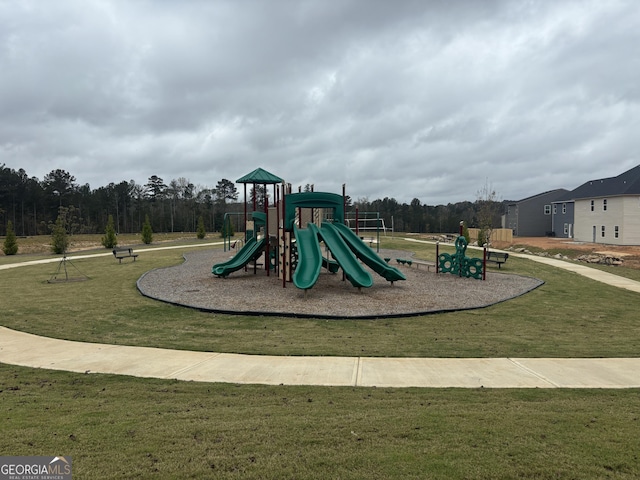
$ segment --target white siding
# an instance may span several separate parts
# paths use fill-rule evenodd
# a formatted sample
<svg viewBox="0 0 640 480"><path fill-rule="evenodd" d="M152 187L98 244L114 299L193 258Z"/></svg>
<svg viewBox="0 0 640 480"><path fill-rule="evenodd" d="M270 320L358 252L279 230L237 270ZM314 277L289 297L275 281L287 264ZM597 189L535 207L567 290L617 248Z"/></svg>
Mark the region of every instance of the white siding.
<svg viewBox="0 0 640 480"><path fill-rule="evenodd" d="M640 245L640 196L628 196L623 198L623 213L621 221L619 224L620 233L619 244L628 245Z"/></svg>
<svg viewBox="0 0 640 480"><path fill-rule="evenodd" d="M582 200L575 201L575 224L574 229L576 241L594 242L594 226L595 228L595 243L624 245L622 244L640 244L640 199L636 197L607 197ZM615 226L619 226L619 238L615 239ZM603 225L605 230L605 237L602 236L602 229ZM635 243L628 239L636 237ZM592 199L594 203L593 212L591 208ZM606 210L603 209L605 199L606 201ZM631 208L632 203L636 208ZM627 233L628 228L632 231Z"/></svg>

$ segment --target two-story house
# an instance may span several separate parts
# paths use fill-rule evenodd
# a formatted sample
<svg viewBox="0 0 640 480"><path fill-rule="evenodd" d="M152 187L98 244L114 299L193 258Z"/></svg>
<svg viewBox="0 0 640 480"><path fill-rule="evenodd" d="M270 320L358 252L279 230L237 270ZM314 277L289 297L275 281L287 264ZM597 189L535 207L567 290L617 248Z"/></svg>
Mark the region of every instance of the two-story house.
<svg viewBox="0 0 640 480"><path fill-rule="evenodd" d="M640 245L640 164L618 176L588 181L566 195L555 200L552 205L552 224L556 235L574 239L578 241L619 245Z"/></svg>
<svg viewBox="0 0 640 480"><path fill-rule="evenodd" d="M506 211L502 219L502 227L507 228L512 230L514 236L539 236L552 235L553 230L552 225L552 205L555 200L565 195L569 192L564 189L557 189L528 197L518 201L510 202L506 202Z"/></svg>

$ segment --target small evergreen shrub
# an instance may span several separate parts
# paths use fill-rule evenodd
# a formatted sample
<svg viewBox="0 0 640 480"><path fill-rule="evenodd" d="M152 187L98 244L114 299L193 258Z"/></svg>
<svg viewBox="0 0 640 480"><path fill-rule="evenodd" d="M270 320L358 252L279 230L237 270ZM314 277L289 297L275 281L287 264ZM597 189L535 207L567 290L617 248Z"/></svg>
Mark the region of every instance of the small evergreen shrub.
<svg viewBox="0 0 640 480"><path fill-rule="evenodd" d="M113 216L109 214L108 220L105 231L105 236L102 237L101 242L104 247L110 249L114 248L117 244L117 238L114 226Z"/></svg>
<svg viewBox="0 0 640 480"><path fill-rule="evenodd" d="M3 246L3 251L5 255L13 255L17 254L18 250L18 245L16 235L11 221L8 221L6 231L6 235L5 240Z"/></svg>
<svg viewBox="0 0 640 480"><path fill-rule="evenodd" d="M150 221L148 215L145 216L145 221L143 225L141 235L142 233L142 239L145 244L149 244L152 243L153 237L153 233Z"/></svg>
<svg viewBox="0 0 640 480"><path fill-rule="evenodd" d="M66 253L69 245L69 241L67 233L62 220L60 214L57 218L55 223L52 228L52 239L51 248L53 253L58 254L62 254Z"/></svg>
<svg viewBox="0 0 640 480"><path fill-rule="evenodd" d="M198 220L197 233L197 238L200 239L204 239L206 235L205 225L204 224L204 220L202 216L200 216Z"/></svg>

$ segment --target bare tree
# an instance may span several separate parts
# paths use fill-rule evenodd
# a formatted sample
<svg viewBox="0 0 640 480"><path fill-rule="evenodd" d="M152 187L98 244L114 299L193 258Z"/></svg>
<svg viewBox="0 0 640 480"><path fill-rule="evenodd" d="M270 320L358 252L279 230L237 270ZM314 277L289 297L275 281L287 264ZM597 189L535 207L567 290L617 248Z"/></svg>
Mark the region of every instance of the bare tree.
<svg viewBox="0 0 640 480"><path fill-rule="evenodd" d="M485 183L476 194L476 208L479 232L478 239L478 245L490 245L491 234L494 227L494 220L499 213L500 203L498 200L496 192L493 188L492 184L485 178Z"/></svg>

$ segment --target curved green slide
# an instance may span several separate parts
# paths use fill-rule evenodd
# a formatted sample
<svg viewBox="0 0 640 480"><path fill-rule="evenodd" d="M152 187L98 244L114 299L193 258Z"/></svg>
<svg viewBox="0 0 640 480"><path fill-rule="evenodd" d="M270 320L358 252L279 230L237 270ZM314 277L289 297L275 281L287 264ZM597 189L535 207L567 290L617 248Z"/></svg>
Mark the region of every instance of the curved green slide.
<svg viewBox="0 0 640 480"><path fill-rule="evenodd" d="M323 260L321 248L318 239L318 229L315 224L309 223L307 229L300 229L294 225L294 233L298 250L298 262L293 275L293 283L298 288L306 290L312 288L317 281L323 264Z"/></svg>
<svg viewBox="0 0 640 480"><path fill-rule="evenodd" d="M353 286L360 288L361 287L370 288L373 284L373 279L370 273L364 269L356 257L347 245L338 230L333 227L333 224L323 222L319 232L320 236L323 240L344 272L347 279L351 282Z"/></svg>
<svg viewBox="0 0 640 480"><path fill-rule="evenodd" d="M388 281L392 282L400 280L406 280L404 274L396 268L390 265L382 259L369 247L346 225L339 223L329 224L330 226L338 231L355 255L374 271L383 277ZM326 228L324 223L322 228Z"/></svg>
<svg viewBox="0 0 640 480"><path fill-rule="evenodd" d="M231 273L240 269L256 258L262 253L266 241L265 237L257 241L255 237L251 237L238 253L228 261L216 264L212 268L212 273L220 277L226 277Z"/></svg>

